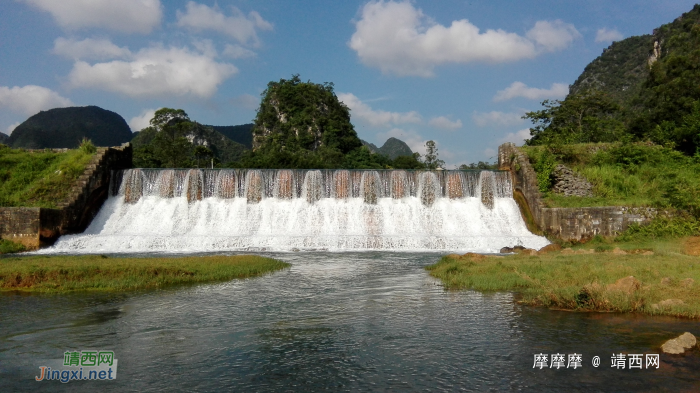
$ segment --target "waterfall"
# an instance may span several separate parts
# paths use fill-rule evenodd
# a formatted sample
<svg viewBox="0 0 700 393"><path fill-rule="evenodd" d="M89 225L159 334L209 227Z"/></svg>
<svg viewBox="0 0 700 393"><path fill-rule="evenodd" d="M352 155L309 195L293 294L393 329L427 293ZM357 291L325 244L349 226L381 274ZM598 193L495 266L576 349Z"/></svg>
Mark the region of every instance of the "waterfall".
<svg viewBox="0 0 700 393"><path fill-rule="evenodd" d="M549 242L528 232L512 195L510 173L491 171L326 170L194 169L132 169L113 173L109 198L84 234L62 236L54 247L40 251L46 253L116 253L325 250L335 251L366 250L465 252L498 252L502 247L520 245L538 249Z"/></svg>

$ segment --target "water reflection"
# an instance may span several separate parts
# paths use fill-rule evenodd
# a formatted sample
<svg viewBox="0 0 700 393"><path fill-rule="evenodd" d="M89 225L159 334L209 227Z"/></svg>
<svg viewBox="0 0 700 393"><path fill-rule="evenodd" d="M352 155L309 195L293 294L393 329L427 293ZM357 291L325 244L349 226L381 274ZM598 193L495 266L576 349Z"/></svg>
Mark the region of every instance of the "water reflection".
<svg viewBox="0 0 700 393"><path fill-rule="evenodd" d="M627 315L560 312L517 306L511 293L447 292L421 268L437 259L436 254L374 253L291 253L274 255L293 264L291 268L265 277L224 283L123 294L74 294L63 296L0 294L0 391L110 390L119 391L219 391L226 390L249 391L367 391L384 390L479 391L530 390L547 391L690 391L700 389L699 351L683 357L663 357L660 370L615 370L610 367L611 353L658 353L660 343L687 330L700 336L697 321ZM113 349L119 361L118 379L111 382L33 382L42 359L61 359L64 350ZM532 369L534 353L583 353L584 367L576 370ZM601 367L594 369L589 363L593 354L602 357Z"/></svg>

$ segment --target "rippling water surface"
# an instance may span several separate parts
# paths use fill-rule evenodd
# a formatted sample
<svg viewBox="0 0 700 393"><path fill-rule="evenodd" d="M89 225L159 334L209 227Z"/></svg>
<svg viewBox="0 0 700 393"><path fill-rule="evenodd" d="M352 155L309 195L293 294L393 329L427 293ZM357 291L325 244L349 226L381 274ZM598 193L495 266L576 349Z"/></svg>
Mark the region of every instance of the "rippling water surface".
<svg viewBox="0 0 700 393"><path fill-rule="evenodd" d="M661 368L650 370L611 369L611 353L657 353L662 342L687 330L700 336L700 325L695 321L628 315L561 312L518 306L510 293L483 294L471 291L447 292L422 268L440 258L437 254L375 253L289 253L271 255L293 263L291 268L264 277L216 284L114 294L27 295L0 294L0 391L220 391L493 391L700 391L700 358L698 350L681 357L661 356ZM118 377L115 381L34 382L43 359L62 359L64 350L113 349L118 360ZM583 354L582 369L533 369L533 355L537 353ZM601 367L592 367L591 358L596 355L602 358Z"/></svg>

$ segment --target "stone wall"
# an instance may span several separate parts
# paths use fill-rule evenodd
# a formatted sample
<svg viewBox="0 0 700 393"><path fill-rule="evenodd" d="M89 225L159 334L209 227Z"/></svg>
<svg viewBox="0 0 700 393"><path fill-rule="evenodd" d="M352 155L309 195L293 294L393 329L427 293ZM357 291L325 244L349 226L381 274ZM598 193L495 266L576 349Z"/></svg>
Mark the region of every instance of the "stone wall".
<svg viewBox="0 0 700 393"><path fill-rule="evenodd" d="M65 234L82 232L89 224L107 198L112 170L130 168L132 164L132 148L129 142L119 147L100 148L87 166L84 172L72 186L71 191L66 199L57 204L59 209L16 207L0 207L0 238L23 244L28 249L36 249L44 245L51 244L61 235Z"/></svg>
<svg viewBox="0 0 700 393"><path fill-rule="evenodd" d="M526 154L519 149L512 143L505 143L499 147L499 152L498 156L500 169L509 170L512 176L514 190L519 190L524 196L528 206L520 206L530 211L540 229L547 235L567 241L585 241L597 235L612 236L624 231L630 224L635 223L643 224L648 222L659 213L655 208L634 208L621 206L601 207L567 208L546 208L539 191L536 174L529 161Z"/></svg>

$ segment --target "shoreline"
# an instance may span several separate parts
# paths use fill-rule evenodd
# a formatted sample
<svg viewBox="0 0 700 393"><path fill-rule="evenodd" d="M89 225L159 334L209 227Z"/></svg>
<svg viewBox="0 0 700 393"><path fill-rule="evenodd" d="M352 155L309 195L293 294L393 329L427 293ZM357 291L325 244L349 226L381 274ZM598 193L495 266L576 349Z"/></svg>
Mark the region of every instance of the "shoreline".
<svg viewBox="0 0 700 393"><path fill-rule="evenodd" d="M586 312L609 312L638 313L700 319L700 258L679 252L678 246L686 241L673 241L652 244L641 250L634 249L622 250L617 247L613 250L601 249L568 249L545 252L526 250L519 253L505 256L494 256L469 253L462 255L452 254L442 257L437 263L425 267L433 277L439 278L446 290L473 290L481 292L497 292L506 291L518 293L517 304L541 307L561 311Z"/></svg>
<svg viewBox="0 0 700 393"><path fill-rule="evenodd" d="M112 258L102 255L64 256L54 256L32 255L0 258L0 292L17 291L31 293L54 293L58 294L81 291L122 291L160 288L181 285L230 281L230 280L256 277L289 267L291 265L275 259L252 255L221 256L147 257Z"/></svg>

